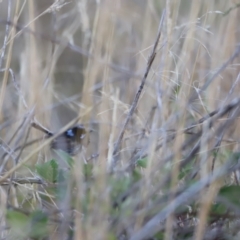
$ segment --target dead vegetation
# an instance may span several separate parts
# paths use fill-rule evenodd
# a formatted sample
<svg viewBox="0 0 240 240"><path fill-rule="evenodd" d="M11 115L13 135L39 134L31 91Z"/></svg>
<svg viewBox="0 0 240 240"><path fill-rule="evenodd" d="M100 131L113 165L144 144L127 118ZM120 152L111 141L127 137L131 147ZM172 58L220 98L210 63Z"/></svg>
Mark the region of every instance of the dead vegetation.
<svg viewBox="0 0 240 240"><path fill-rule="evenodd" d="M240 39L239 16L240 10L238 1L191 1L187 0L143 1L126 0L120 1L54 0L3 0L0 4L0 135L1 139L0 182L0 239L103 239L135 240L190 239L239 239L240 216L239 157L239 140L240 130L238 120L240 113L239 81ZM65 152L49 150L52 141L77 123L83 124L86 131L81 150L76 156L70 157Z"/></svg>

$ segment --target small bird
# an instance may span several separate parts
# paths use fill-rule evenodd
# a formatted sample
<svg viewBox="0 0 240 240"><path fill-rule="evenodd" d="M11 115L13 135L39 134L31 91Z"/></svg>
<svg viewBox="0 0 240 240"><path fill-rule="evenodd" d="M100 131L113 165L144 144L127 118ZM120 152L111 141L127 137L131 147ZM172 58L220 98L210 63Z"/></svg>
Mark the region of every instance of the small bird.
<svg viewBox="0 0 240 240"><path fill-rule="evenodd" d="M59 149L66 152L67 153L72 156L76 155L81 148L82 144L82 141L85 136L86 132L85 128L81 125L77 125L69 129L62 134L57 137L53 140L51 144L51 148L54 149L58 150Z"/></svg>
<svg viewBox="0 0 240 240"><path fill-rule="evenodd" d="M86 134L86 130L83 125L79 124L78 124L67 130L63 133L52 140L51 144L51 148L57 150L61 150L67 153L72 156L76 155L78 153L82 146L82 141ZM45 133L47 138L49 137L53 137L55 134L39 124L35 122L32 122L32 126L37 129Z"/></svg>

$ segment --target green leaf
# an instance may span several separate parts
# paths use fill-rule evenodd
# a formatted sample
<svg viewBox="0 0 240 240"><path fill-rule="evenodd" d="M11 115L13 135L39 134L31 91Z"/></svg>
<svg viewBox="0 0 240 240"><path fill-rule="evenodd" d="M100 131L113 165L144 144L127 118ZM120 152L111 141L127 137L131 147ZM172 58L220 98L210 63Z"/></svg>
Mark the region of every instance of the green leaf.
<svg viewBox="0 0 240 240"><path fill-rule="evenodd" d="M10 226L13 235L17 237L16 239L26 239L30 232L30 222L29 217L22 213L17 211L12 210L8 210L7 213L7 221ZM24 232L23 230L24 228Z"/></svg>
<svg viewBox="0 0 240 240"><path fill-rule="evenodd" d="M162 240L166 237L164 237L164 233L162 232L157 232L159 233L155 234L154 239L158 240Z"/></svg>
<svg viewBox="0 0 240 240"><path fill-rule="evenodd" d="M219 194L220 197L224 197L229 203L230 205L232 204L236 204L234 205L240 206L240 186L236 185L233 185L229 186L225 186L220 189Z"/></svg>
<svg viewBox="0 0 240 240"><path fill-rule="evenodd" d="M52 169L52 172L53 182L56 182L58 177L58 162L57 164L56 160L52 159L50 162L50 165Z"/></svg>
<svg viewBox="0 0 240 240"><path fill-rule="evenodd" d="M240 152L236 152L232 153L232 154L230 158L230 159L233 165L234 164L238 164L240 157Z"/></svg>
<svg viewBox="0 0 240 240"><path fill-rule="evenodd" d="M173 91L174 91L175 96L177 96L179 94L181 87L181 85L180 84L176 84L174 87Z"/></svg>
<svg viewBox="0 0 240 240"><path fill-rule="evenodd" d="M227 210L228 210L225 204L219 203L215 203L217 204L213 204L211 208L210 213L220 215L218 216L226 214Z"/></svg>
<svg viewBox="0 0 240 240"><path fill-rule="evenodd" d="M147 166L147 160L149 159L146 158L142 158L144 159L139 159L137 162L137 167L139 167L146 168Z"/></svg>
<svg viewBox="0 0 240 240"><path fill-rule="evenodd" d="M48 225L48 219L47 214L42 212L43 211L36 211L31 214L31 229L30 236L33 238L42 238L47 236L48 232L47 223Z"/></svg>
<svg viewBox="0 0 240 240"><path fill-rule="evenodd" d="M39 175L44 179L49 182L53 182L53 183L57 181L58 175L58 165L55 159L52 160L42 164L38 164L36 167L36 170Z"/></svg>
<svg viewBox="0 0 240 240"><path fill-rule="evenodd" d="M112 178L110 182L111 182L111 188L112 186L111 195L114 200L118 195L127 190L130 185L131 181L130 177L126 176L119 178Z"/></svg>
<svg viewBox="0 0 240 240"><path fill-rule="evenodd" d="M142 177L142 176L138 169L134 169L132 173L133 181L134 182L135 182L139 181Z"/></svg>
<svg viewBox="0 0 240 240"><path fill-rule="evenodd" d="M88 179L92 177L93 173L93 164L83 164L83 170L85 178Z"/></svg>
<svg viewBox="0 0 240 240"><path fill-rule="evenodd" d="M68 164L69 167L72 168L74 163L74 161L72 157L67 153L66 152L59 149L55 150L54 150L59 157Z"/></svg>

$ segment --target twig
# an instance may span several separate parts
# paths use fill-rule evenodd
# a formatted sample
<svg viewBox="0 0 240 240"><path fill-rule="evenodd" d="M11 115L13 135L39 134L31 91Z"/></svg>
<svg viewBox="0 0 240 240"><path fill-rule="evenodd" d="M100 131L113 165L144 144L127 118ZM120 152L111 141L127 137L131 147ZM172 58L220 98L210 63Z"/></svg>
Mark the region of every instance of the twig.
<svg viewBox="0 0 240 240"><path fill-rule="evenodd" d="M32 127L43 132L44 133L49 137L53 136L53 132L52 132L35 121L32 121L31 124Z"/></svg>
<svg viewBox="0 0 240 240"><path fill-rule="evenodd" d="M207 89L209 86L222 71L226 69L225 68L240 54L240 45L239 45L234 52L229 58L229 59L225 61L222 65L212 76L213 77L210 77L200 89L199 88L197 93L195 92L192 97L190 97L189 103L190 103L197 98L197 96Z"/></svg>
<svg viewBox="0 0 240 240"><path fill-rule="evenodd" d="M152 51L148 59L147 66L145 72L138 90L136 94L128 114L126 119L121 130L117 140L114 148L113 155L114 156L117 154L119 147L124 135L125 131L126 128L135 110L139 100L141 94L145 84L147 77L151 68L153 62L157 53L157 47L160 39L163 23L165 15L165 11L164 9L160 22L158 32ZM116 157L113 161L111 168L112 171L117 161L117 159Z"/></svg>
<svg viewBox="0 0 240 240"><path fill-rule="evenodd" d="M37 184L44 185L47 183L42 180L43 179L37 178L32 178L28 177L30 178L14 178L11 180L12 179L8 179L0 184L0 185L4 185L19 184Z"/></svg>
<svg viewBox="0 0 240 240"><path fill-rule="evenodd" d="M1 50L0 64L0 68L2 67L3 59L4 59L5 51L7 46L7 42L9 35L9 29L10 31L9 25L6 25L4 40L3 46ZM8 21L10 21L11 17L11 9L12 1L10 0L8 2L7 20Z"/></svg>
<svg viewBox="0 0 240 240"><path fill-rule="evenodd" d="M235 6L231 7L223 13L223 17L224 16L228 15L231 11L236 9L240 7L240 3L236 4Z"/></svg>
<svg viewBox="0 0 240 240"><path fill-rule="evenodd" d="M215 164L220 148L224 135L224 133L225 129L224 129L221 134L221 135L217 137L217 142L216 142L214 147L212 148L215 149L216 149L216 151L213 157L211 169L213 173L215 165ZM229 112L228 115L229 117Z"/></svg>
<svg viewBox="0 0 240 240"><path fill-rule="evenodd" d="M220 116L218 117L222 117L223 116L233 109L237 106L238 106L240 102L240 98L235 98L237 99L232 100L230 103L225 106L215 110L211 112L205 116L203 117L195 123L185 129L184 130L185 133L188 133L189 130L204 122L210 118L214 116L220 112L221 112Z"/></svg>

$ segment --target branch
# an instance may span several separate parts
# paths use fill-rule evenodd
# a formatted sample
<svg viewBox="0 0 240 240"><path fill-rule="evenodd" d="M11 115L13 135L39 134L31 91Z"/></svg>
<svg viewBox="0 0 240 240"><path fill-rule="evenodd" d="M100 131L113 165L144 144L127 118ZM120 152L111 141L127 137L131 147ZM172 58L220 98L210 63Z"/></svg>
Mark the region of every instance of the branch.
<svg viewBox="0 0 240 240"><path fill-rule="evenodd" d="M0 184L1 185L19 184L35 184L46 185L46 182L39 178L13 178L15 179L10 180L12 179L8 179L4 181L1 183Z"/></svg>
<svg viewBox="0 0 240 240"><path fill-rule="evenodd" d="M207 89L212 82L218 77L221 72L225 70L230 63L232 63L235 58L237 58L240 53L240 45L238 45L235 50L234 52L219 68L205 83L199 90L198 88L198 92L195 92L190 98L189 103L193 102L198 96L200 94Z"/></svg>
<svg viewBox="0 0 240 240"><path fill-rule="evenodd" d="M164 9L160 22L158 32L152 51L148 59L147 66L145 72L138 90L136 94L128 114L126 119L121 130L115 145L113 153L113 155L114 157L117 153L125 132L125 130L136 108L141 94L143 89L146 82L146 80L152 65L157 53L157 48L161 34L163 23L165 17L165 13L166 11ZM117 160L115 157L112 163L111 170L112 171L117 161Z"/></svg>

